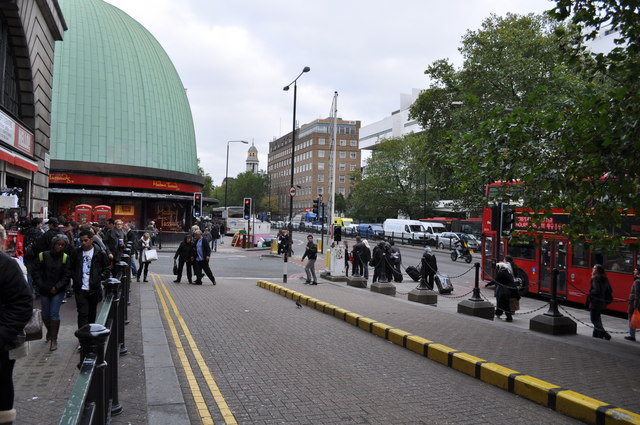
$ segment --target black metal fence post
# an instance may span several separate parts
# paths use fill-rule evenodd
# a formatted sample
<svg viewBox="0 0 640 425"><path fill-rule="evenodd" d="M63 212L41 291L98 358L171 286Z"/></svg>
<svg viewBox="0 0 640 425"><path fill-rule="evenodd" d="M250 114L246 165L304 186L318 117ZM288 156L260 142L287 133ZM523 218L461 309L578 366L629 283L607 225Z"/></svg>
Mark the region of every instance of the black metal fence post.
<svg viewBox="0 0 640 425"><path fill-rule="evenodd" d="M470 301L482 301L482 299L480 295L479 280L480 272L480 263L476 263L474 264L475 270L475 279L472 298L471 296Z"/></svg>
<svg viewBox="0 0 640 425"><path fill-rule="evenodd" d="M92 424L99 425L104 425L109 422L110 412L108 412L107 383L107 363L104 356L105 348L105 343L110 334L110 330L102 325L96 324L87 324L74 333L79 340L81 348L81 363L85 358L90 357L95 358L95 366L94 379L92 379L90 387L85 404L91 403L95 404L97 414Z"/></svg>
<svg viewBox="0 0 640 425"><path fill-rule="evenodd" d="M119 415L123 410L122 406L119 402L119 382L118 377L119 373L118 362L118 358L120 354L120 342L124 335L121 336L121 331L124 327L120 322L121 318L118 312L122 303L124 305L123 288L122 282L115 278L111 278L103 282L106 293L111 296L112 303L111 306L111 326L112 332L107 349L106 357L109 364L109 382L108 393L111 400L111 415Z"/></svg>

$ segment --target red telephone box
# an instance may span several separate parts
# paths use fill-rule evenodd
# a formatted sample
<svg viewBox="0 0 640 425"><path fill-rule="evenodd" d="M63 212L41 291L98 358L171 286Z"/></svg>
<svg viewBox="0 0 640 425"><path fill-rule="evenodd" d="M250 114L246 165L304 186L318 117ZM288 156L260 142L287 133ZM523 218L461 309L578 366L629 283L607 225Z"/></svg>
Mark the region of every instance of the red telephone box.
<svg viewBox="0 0 640 425"><path fill-rule="evenodd" d="M106 205L99 205L94 207L93 212L94 210L94 220L98 222L100 226L106 226L107 222L112 216L111 207Z"/></svg>
<svg viewBox="0 0 640 425"><path fill-rule="evenodd" d="M74 220L79 224L84 224L88 222L93 222L93 206L86 204L80 204L75 207L75 215Z"/></svg>

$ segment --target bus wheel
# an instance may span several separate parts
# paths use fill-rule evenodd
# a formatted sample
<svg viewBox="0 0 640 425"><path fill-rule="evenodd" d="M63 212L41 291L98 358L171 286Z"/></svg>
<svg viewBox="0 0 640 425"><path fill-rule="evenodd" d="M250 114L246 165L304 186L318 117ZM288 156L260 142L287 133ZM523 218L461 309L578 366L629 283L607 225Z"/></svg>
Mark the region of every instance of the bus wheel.
<svg viewBox="0 0 640 425"><path fill-rule="evenodd" d="M522 296L526 295L529 291L529 280L527 274L522 269L518 268L517 277L521 279L521 281L520 285L518 289L519 290L519 294Z"/></svg>

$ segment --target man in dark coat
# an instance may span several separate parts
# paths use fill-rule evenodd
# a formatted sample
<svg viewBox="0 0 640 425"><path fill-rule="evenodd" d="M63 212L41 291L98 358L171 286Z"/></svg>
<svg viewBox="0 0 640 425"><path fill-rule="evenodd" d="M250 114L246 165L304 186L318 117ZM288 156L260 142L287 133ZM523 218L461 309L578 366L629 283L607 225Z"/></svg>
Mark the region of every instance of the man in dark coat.
<svg viewBox="0 0 640 425"><path fill-rule="evenodd" d="M55 218L51 218L47 221L48 229L38 240L36 246L35 253L34 251L35 256L42 252L50 250L51 248L52 241L55 236L63 233L58 227L58 220Z"/></svg>
<svg viewBox="0 0 640 425"><path fill-rule="evenodd" d="M208 242L203 237L202 231L198 230L194 232L195 240L195 248L196 256L194 264L194 270L196 278L195 285L202 285L203 272L211 280L213 285L216 285L216 281L210 268L209 263L211 252L211 248Z"/></svg>
<svg viewBox="0 0 640 425"><path fill-rule="evenodd" d="M434 290L434 285L435 276L438 270L437 264L437 260L430 247L427 245L423 254L421 261L422 280L429 290Z"/></svg>
<svg viewBox="0 0 640 425"><path fill-rule="evenodd" d="M106 232L105 238L104 242L112 256L109 258L115 263L119 262L123 253L125 244L126 236L125 232L123 228L124 224L122 220L118 219L114 221L113 227Z"/></svg>
<svg viewBox="0 0 640 425"><path fill-rule="evenodd" d="M364 251L366 247L365 247L360 236L356 236L356 243L354 246L352 251L353 255L353 266L352 277L360 277L363 275L364 263L366 257L366 253Z"/></svg>
<svg viewBox="0 0 640 425"><path fill-rule="evenodd" d="M102 282L110 277L109 260L106 252L102 250L98 244L94 243L92 239L93 235L88 231L81 231L79 236L81 247L76 249L73 256L72 267L73 289L76 297L77 317L78 328L90 323L95 323L97 312L97 306L102 299Z"/></svg>
<svg viewBox="0 0 640 425"><path fill-rule="evenodd" d="M317 245L313 241L313 235L308 235L307 238L308 242L304 253L301 260L308 258L308 262L305 268L307 278L306 279L305 284L313 285L317 285L317 281L315 271L315 262L317 258Z"/></svg>
<svg viewBox="0 0 640 425"><path fill-rule="evenodd" d="M13 370L15 360L10 358L9 351L17 345L16 337L20 334L31 317L33 304L33 298L30 292L23 274L15 260L0 252L0 302L0 423L12 423L16 417L16 412L13 406L14 401ZM0 245L4 246L6 235L4 228L0 225Z"/></svg>

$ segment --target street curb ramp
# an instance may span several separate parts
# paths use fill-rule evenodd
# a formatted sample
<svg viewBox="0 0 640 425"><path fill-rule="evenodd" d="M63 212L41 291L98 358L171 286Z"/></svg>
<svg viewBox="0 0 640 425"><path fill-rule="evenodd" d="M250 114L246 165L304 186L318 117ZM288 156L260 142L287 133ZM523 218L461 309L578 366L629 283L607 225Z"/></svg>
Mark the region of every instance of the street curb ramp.
<svg viewBox="0 0 640 425"><path fill-rule="evenodd" d="M446 366L549 408L570 417L595 425L618 425L627 424L640 425L640 415L560 386L550 383L446 346L339 307L277 284L260 279L256 285L304 305L347 322L359 328Z"/></svg>

